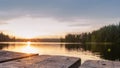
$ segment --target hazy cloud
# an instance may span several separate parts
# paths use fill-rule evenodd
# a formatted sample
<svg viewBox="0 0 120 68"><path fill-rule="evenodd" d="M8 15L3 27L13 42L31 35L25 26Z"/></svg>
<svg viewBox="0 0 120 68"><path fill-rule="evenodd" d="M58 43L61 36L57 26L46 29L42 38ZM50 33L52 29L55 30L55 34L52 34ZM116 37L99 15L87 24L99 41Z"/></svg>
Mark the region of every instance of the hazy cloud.
<svg viewBox="0 0 120 68"><path fill-rule="evenodd" d="M9 30L8 27L9 26L9 28L13 28L17 33L17 31L21 31L20 30L16 30L14 29L18 28L17 26L19 23L22 27L21 28L25 27L26 29L23 33L27 32L28 30L31 31L31 26L33 29L36 28L34 31L39 28L40 30L41 28L41 32L44 32L43 29L46 29L46 33L49 32L50 28L52 28L52 30L51 32L55 30L55 32L57 31L66 32L70 32L77 31L75 32L82 31L91 31L95 29L99 28L102 26L115 23L118 23L120 20L120 0L0 0L0 26L2 23L1 29L3 28L7 30ZM11 20L17 20L11 22L13 23L5 26L3 26L3 24L7 24L6 21L10 21L8 22L9 24ZM48 22L47 23L45 19L45 21L41 21L42 18L47 19ZM45 23L44 27L40 27L41 23ZM36 23L36 18L38 22L39 21L37 24L34 24L34 28L32 23ZM9 25L13 25L11 27ZM38 27L37 29L36 27L37 25ZM51 27L56 26L53 28ZM38 31L35 32L39 32L39 29ZM19 21L23 20L22 21L22 22ZM27 24L26 25L26 26L23 25ZM26 28L27 25L28 28ZM31 19L27 19L28 18L29 18ZM48 27L47 29L45 28ZM27 20L27 22L25 21ZM39 22L39 26L38 24ZM48 19L49 18L51 19ZM13 27L14 26L16 27ZM74 28L71 28L72 27Z"/></svg>
<svg viewBox="0 0 120 68"><path fill-rule="evenodd" d="M68 26L72 27L81 27L90 26L90 24L73 24Z"/></svg>
<svg viewBox="0 0 120 68"><path fill-rule="evenodd" d="M106 0L0 0L0 12L4 12L5 13L0 13L0 18L9 18L7 19L12 18L26 15L28 14L34 17L51 17L55 18L59 20L71 20L77 18L116 18L120 17L120 13L119 15L120 10L119 6L120 6L119 2L120 2L119 0L108 0L110 1Z"/></svg>
<svg viewBox="0 0 120 68"><path fill-rule="evenodd" d="M3 21L0 21L0 25L9 24Z"/></svg>

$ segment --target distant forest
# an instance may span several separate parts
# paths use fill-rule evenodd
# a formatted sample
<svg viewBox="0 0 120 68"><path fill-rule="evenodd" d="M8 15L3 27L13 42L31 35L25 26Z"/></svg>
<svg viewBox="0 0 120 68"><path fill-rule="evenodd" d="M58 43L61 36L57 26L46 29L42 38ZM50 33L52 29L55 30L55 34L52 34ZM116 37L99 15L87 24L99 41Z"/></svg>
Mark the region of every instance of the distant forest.
<svg viewBox="0 0 120 68"><path fill-rule="evenodd" d="M5 34L1 32L0 35L0 42L4 42L11 41L15 41L15 37L10 37L10 36Z"/></svg>
<svg viewBox="0 0 120 68"><path fill-rule="evenodd" d="M28 41L41 42L39 41L46 42L61 42L59 41L64 42L83 42L81 43L90 42L107 42L120 43L120 23L118 24L114 24L106 26L103 27L98 30L92 31L94 32L89 32L78 34L68 34L64 37L66 38L57 39L53 38L49 39L17 39L14 37L10 37L10 36L5 34L1 32L0 35L0 42L4 42L13 41L13 42L18 41L24 41L22 42Z"/></svg>
<svg viewBox="0 0 120 68"><path fill-rule="evenodd" d="M45 38L41 39L37 38L31 39L17 38L7 35L1 32L0 35L0 42L25 42L29 41L34 42L60 42L60 39L56 38Z"/></svg>
<svg viewBox="0 0 120 68"><path fill-rule="evenodd" d="M67 34L64 39L61 39L61 41L68 42L84 42L82 43L89 42L109 42L116 43L120 43L120 23L118 24L114 24L106 26L103 27L99 29L92 32L77 34Z"/></svg>

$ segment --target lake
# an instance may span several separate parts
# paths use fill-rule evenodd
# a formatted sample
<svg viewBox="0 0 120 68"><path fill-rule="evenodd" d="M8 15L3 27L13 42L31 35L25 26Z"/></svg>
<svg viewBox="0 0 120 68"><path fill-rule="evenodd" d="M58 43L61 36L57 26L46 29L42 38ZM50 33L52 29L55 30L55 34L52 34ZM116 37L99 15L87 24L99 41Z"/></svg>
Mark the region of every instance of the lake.
<svg viewBox="0 0 120 68"><path fill-rule="evenodd" d="M0 45L0 50L5 50L17 52L30 53L38 53L40 55L55 55L70 56L77 57L81 58L82 62L82 63L87 60L114 60L112 61L117 60L119 61L120 59L120 45L118 44L87 44L87 45L79 43L67 43L51 42L1 42Z"/></svg>

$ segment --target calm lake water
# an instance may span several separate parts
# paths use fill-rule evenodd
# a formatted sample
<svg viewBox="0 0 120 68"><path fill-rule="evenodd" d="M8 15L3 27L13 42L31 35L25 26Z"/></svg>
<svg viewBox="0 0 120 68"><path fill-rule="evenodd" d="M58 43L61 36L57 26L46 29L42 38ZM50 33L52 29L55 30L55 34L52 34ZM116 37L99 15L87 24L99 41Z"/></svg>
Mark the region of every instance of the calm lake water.
<svg viewBox="0 0 120 68"><path fill-rule="evenodd" d="M55 55L70 56L77 57L81 58L82 62L82 63L86 60L120 60L120 45L118 44L113 44L115 45L111 44L112 45L108 44L90 44L84 45L86 44L82 44L78 43L80 44L75 43L77 44L69 43L58 43L54 42L56 43L52 42L1 42L0 45L0 50L5 50L17 52L30 53L39 53L39 55Z"/></svg>

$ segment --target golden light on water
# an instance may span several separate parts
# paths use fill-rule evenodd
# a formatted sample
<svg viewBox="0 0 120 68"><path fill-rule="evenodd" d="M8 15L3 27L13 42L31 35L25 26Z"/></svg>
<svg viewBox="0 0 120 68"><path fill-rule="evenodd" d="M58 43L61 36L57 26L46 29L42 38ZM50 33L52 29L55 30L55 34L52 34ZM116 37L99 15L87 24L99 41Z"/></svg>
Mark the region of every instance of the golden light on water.
<svg viewBox="0 0 120 68"><path fill-rule="evenodd" d="M70 51L66 49L66 46L70 46L68 45L62 45L61 47L61 44L53 44L49 43L49 45L47 42L47 45L44 41L44 43L38 42L40 43L34 42L34 43L29 41L27 42L20 42L13 44L14 43L8 44L10 45L5 47L1 50L13 51L14 52L19 52L31 54L32 52L32 54L47 55L60 55L67 56L80 57L82 59L82 63L87 60L95 60L93 59L97 60L101 60L101 59L98 54L96 57L92 52L88 51L82 51L76 50L78 51L74 50ZM109 48L108 51L111 51Z"/></svg>
<svg viewBox="0 0 120 68"><path fill-rule="evenodd" d="M29 42L25 42L21 44L14 44L16 45L10 44L10 46L9 47L3 48L3 50L14 51L15 52L19 52L31 54L38 54L40 52L40 48L35 47L37 46L32 45L32 42L28 41Z"/></svg>
<svg viewBox="0 0 120 68"><path fill-rule="evenodd" d="M21 49L22 52L27 53L38 53L38 49L35 48L31 46L31 42L28 41L26 46L22 48Z"/></svg>

